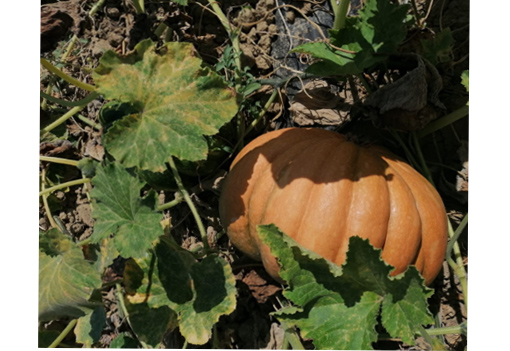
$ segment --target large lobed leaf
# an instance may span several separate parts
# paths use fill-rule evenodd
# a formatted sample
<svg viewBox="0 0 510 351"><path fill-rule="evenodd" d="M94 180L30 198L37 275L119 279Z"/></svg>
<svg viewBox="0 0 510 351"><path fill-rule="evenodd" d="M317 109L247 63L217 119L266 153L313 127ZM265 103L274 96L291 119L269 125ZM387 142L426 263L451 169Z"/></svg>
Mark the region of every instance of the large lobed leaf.
<svg viewBox="0 0 510 351"><path fill-rule="evenodd" d="M101 276L94 266L85 260L83 253L79 247L55 228L40 236L39 243L39 319L43 321L67 317L76 318L84 316L92 311L98 304L90 301L93 292L101 286Z"/></svg>
<svg viewBox="0 0 510 351"><path fill-rule="evenodd" d="M293 240L281 232L274 225L258 226L259 236L271 249L272 254L278 258L281 267L280 275L290 285L283 294L296 305L280 311L275 314L282 322L299 328L303 337L311 338L318 349L372 349L372 343L377 340L376 325L380 313L383 326L392 337L400 338L408 344L414 344L414 336L422 325L432 324L433 320L428 310L427 299L433 292L426 288L422 277L414 267L410 267L405 273L393 278L389 275L393 268L384 262L381 257L381 250L375 249L368 241L355 236L350 239L346 262L340 267L301 247Z"/></svg>
<svg viewBox="0 0 510 351"><path fill-rule="evenodd" d="M130 112L107 129L104 139L106 149L127 167L134 167L159 172L163 171L170 157L174 156L180 159L193 161L206 159L208 149L206 139L202 136L216 134L221 126L230 121L237 111L236 98L226 86L220 76L204 67L190 43L167 43L160 50L156 50L153 41L145 40L136 45L134 54L123 57L112 51L105 52L94 74L94 80L98 90L105 98L131 104Z"/></svg>
<svg viewBox="0 0 510 351"><path fill-rule="evenodd" d="M162 215L154 211L156 203L155 192L150 192L144 199L139 195L144 184L115 162L97 166L96 174L92 181L94 187L90 195L94 199L92 213L95 219L94 230L90 240L96 243L108 238L113 233L113 240L115 248L123 257L141 257L152 245L153 241L157 239L163 232L160 222Z"/></svg>
<svg viewBox="0 0 510 351"><path fill-rule="evenodd" d="M211 338L211 329L221 316L230 314L235 308L236 302L235 280L229 264L223 259L216 255L210 255L198 262L189 252L173 248L168 238L162 237L152 254L148 254L142 258L129 260L126 265L124 275L128 301L131 308L142 303L151 309L162 308L168 308L177 313L180 331L189 343L200 345L204 344Z"/></svg>
<svg viewBox="0 0 510 351"><path fill-rule="evenodd" d="M292 51L310 54L322 60L308 67L307 72L319 75L331 75L360 74L365 69L382 60L386 56L379 56L375 54L386 54L395 52L397 48L405 37L405 22L408 6L395 4L387 0L367 0L358 17L347 17L345 27L339 30L330 30L331 45L323 42L308 43L297 47Z"/></svg>

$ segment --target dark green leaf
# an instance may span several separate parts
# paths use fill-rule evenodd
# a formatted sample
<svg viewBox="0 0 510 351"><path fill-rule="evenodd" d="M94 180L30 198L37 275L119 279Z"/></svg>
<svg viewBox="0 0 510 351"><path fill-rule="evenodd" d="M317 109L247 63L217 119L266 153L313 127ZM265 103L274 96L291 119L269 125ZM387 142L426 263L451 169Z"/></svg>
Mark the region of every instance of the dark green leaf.
<svg viewBox="0 0 510 351"><path fill-rule="evenodd" d="M445 62L451 61L452 57L452 53L453 39L451 31L448 27L441 32L437 33L433 39L426 40L422 40L421 42L423 49L423 53L424 57L428 60L434 65Z"/></svg>
<svg viewBox="0 0 510 351"><path fill-rule="evenodd" d="M296 305L293 309L285 309L275 314L281 321L299 328L303 336L314 340L315 346L320 349L371 349L371 343L377 340L375 329L380 312L382 323L392 337L401 338L408 344L414 344L414 336L422 325L432 324L433 320L428 310L427 299L433 292L424 286L424 280L413 266L398 277L391 277L390 272L394 269L381 259L381 250L375 249L368 241L355 236L350 238L346 262L340 267L301 247L292 239L279 231L274 225L258 227L260 237L271 249L272 254L278 258L281 267L280 276L290 284L283 294Z"/></svg>
<svg viewBox="0 0 510 351"><path fill-rule="evenodd" d="M178 314L180 331L187 341L193 344L204 344L211 338L211 329L221 316L231 313L235 307L235 279L227 262L215 255L208 256L201 261L197 261L190 253L172 248L165 237L156 246L154 253L144 258L129 261L124 272L127 296L131 304L146 303L149 308L157 308L166 305Z"/></svg>
<svg viewBox="0 0 510 351"><path fill-rule="evenodd" d="M309 73L328 76L333 75L358 74L385 58L385 54L394 53L406 35L405 22L408 6L395 4L387 0L367 0L358 17L347 18L345 27L339 30L330 30L331 45L322 42L310 43L297 47L292 51L310 54L314 57L323 60L313 64L307 69Z"/></svg>
<svg viewBox="0 0 510 351"><path fill-rule="evenodd" d="M92 344L98 341L101 335L102 330L106 323L106 316L105 311L103 305L95 309L89 313L85 316L79 318L75 327L74 332L76 336L76 342L83 344L85 348L90 348Z"/></svg>
<svg viewBox="0 0 510 351"><path fill-rule="evenodd" d="M111 341L109 348L124 348L135 349L139 347L139 343L134 339L128 336L124 333L120 334L116 337L116 338Z"/></svg>
<svg viewBox="0 0 510 351"><path fill-rule="evenodd" d="M142 303L138 304L127 304L126 308L128 309L130 324L140 341L154 348L161 342L166 331L174 329L177 321L175 312L171 310L168 306L163 306L156 308L152 308L147 305L147 303Z"/></svg>

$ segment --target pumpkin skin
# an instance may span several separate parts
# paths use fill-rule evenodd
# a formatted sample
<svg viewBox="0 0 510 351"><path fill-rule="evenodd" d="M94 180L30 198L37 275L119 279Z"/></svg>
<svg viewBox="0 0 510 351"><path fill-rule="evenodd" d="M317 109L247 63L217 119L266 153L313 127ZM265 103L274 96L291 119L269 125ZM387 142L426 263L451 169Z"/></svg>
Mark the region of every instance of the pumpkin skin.
<svg viewBox="0 0 510 351"><path fill-rule="evenodd" d="M219 207L221 220L233 245L247 255L262 262L267 272L274 278L280 281L278 264L267 246L261 242L256 230L258 225L273 223L302 246L339 265L345 261L349 237L355 235L368 239L375 248L382 248L382 258L396 269L391 274L396 275L405 271L409 265L415 265L424 277L426 284L430 284L440 271L445 257L447 242L447 219L443 202L434 187L422 176L409 165L385 149L375 146L357 146L338 133L317 129L288 128L267 133L253 140L237 155L222 186Z"/></svg>

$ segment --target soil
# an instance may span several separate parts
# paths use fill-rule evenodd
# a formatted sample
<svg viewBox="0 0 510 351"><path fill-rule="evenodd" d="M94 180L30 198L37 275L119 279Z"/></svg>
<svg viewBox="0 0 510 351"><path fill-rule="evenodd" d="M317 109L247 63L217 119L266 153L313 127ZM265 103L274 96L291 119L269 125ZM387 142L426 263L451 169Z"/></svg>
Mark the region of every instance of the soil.
<svg viewBox="0 0 510 351"><path fill-rule="evenodd" d="M110 50L126 55L141 39L150 38L161 43L164 36L158 37L153 33L162 21L171 29L169 36L172 41L192 42L206 64L216 64L229 43L228 35L205 1L190 1L186 7L167 1L145 1L146 14L137 14L130 1L107 0L94 16L87 15L96 1L79 0L59 1L46 0L41 9L41 56L53 60L62 54L71 37L76 34L78 40L62 69L75 78L93 84L88 68L96 67L103 51ZM327 1L252 0L222 1L222 7L231 22L239 27L243 63L256 78L281 78L303 70L308 61L296 54L288 55L288 49L306 41L318 40L321 34L309 21L316 23L326 35L333 18ZM222 317L217 327L220 348L277 349L282 347L284 333L277 321L269 315L280 303L282 287L268 276L258 262L251 261L231 246L225 236L216 241L232 264L238 287L237 309L231 315ZM360 118L356 102L363 101L366 93L360 86L354 97L345 84L331 85L326 81L294 81L283 92L282 100L271 107L265 124L266 128L279 128L289 126L313 126L338 130L355 135L361 130L369 138L379 135L377 123L368 118ZM427 21L427 29L410 38L408 44L413 46L413 40L430 37L447 27L451 29L454 42L452 60L436 67L442 86L436 98L445 105L433 117L451 112L464 105L468 97L459 79L461 72L469 68L469 0L444 0L433 1ZM431 168L451 219L458 225L467 211L468 169L468 122L465 118L425 139L424 157L439 166ZM92 234L93 222L87 191L82 187L74 187L67 191L58 191L49 197L52 216L60 228L77 240L84 240ZM41 140L40 155L62 157L77 160L87 157L100 161L104 156L100 131L76 118L71 118L61 133L67 132L69 141ZM433 312L438 314L442 326L456 325L467 319L459 281L445 264L444 271L432 287L436 292L430 301ZM206 179L192 191L211 239L222 231L217 212L217 184L225 174L225 170ZM107 347L113 338L127 328L119 314L113 289L104 292L108 323L96 347ZM199 240L187 229L194 225L188 209L185 205L172 209L174 235L185 248L193 248ZM70 167L52 164L40 168L56 182L80 178L82 174ZM57 82L54 97L73 101L82 99L86 94L73 86ZM411 348L396 339L378 342L376 348L412 350L430 348L424 341ZM462 335L448 335L443 339L450 350L464 350L468 339ZM96 123L103 100L97 100L80 113ZM181 348L184 340L178 335L167 335L164 345L169 348ZM106 279L111 281L122 274L122 262L117 262L109 269ZM42 203L40 209L40 229L45 231L52 225ZM41 111L41 126L48 124L60 111ZM460 239L462 253L467 266L467 234ZM41 90L45 90L51 77L41 69ZM269 94L262 88L251 97L264 101ZM430 1L418 1L418 10L423 14L427 12ZM47 329L62 330L66 324L56 321L47 325ZM160 191L161 202L173 199L173 192ZM360 1L353 1L352 13L360 6ZM63 341L71 346L74 340L70 336Z"/></svg>

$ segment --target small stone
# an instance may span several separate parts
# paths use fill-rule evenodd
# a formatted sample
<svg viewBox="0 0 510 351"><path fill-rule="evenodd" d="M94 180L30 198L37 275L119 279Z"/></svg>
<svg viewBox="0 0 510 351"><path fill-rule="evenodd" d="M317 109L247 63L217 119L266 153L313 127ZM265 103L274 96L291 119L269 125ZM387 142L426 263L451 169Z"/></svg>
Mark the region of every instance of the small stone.
<svg viewBox="0 0 510 351"><path fill-rule="evenodd" d="M115 7L111 7L106 9L106 15L110 18L116 20L118 20L120 16L120 11L119 9Z"/></svg>

